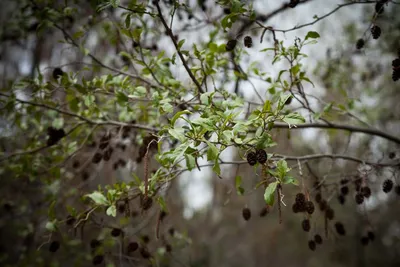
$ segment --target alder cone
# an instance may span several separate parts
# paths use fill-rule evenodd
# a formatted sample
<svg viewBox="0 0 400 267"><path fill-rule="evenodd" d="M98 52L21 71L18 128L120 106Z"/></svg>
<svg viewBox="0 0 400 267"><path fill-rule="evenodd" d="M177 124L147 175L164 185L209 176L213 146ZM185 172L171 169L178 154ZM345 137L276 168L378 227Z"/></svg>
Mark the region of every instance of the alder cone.
<svg viewBox="0 0 400 267"><path fill-rule="evenodd" d="M243 208L242 212L242 216L244 220L248 221L251 217L251 210L248 208Z"/></svg>
<svg viewBox="0 0 400 267"><path fill-rule="evenodd" d="M252 39L250 36L246 36L244 39L244 43L245 47L250 48L251 48L253 44Z"/></svg>
<svg viewBox="0 0 400 267"><path fill-rule="evenodd" d="M53 241L50 243L49 250L51 252L56 252L60 247L60 243L57 241Z"/></svg>
<svg viewBox="0 0 400 267"><path fill-rule="evenodd" d="M128 245L127 249L128 253L131 253L135 251L139 248L139 246L137 242L130 242Z"/></svg>
<svg viewBox="0 0 400 267"><path fill-rule="evenodd" d="M371 33L373 37L373 39L378 39L380 37L381 33L381 29L380 27L375 25L376 26L371 27Z"/></svg>
<svg viewBox="0 0 400 267"><path fill-rule="evenodd" d="M305 207L308 214L313 214L313 213L315 209L313 202L309 201L307 201Z"/></svg>
<svg viewBox="0 0 400 267"><path fill-rule="evenodd" d="M382 188L383 192L388 193L392 190L393 186L393 181L389 179L388 179L384 181L382 185Z"/></svg>
<svg viewBox="0 0 400 267"><path fill-rule="evenodd" d="M267 160L267 152L266 154L265 150L260 149L256 151L256 156L257 160L260 164L264 164Z"/></svg>
<svg viewBox="0 0 400 267"><path fill-rule="evenodd" d="M366 42L362 39L358 39L358 41L356 43L356 48L358 49L362 49L364 47L365 43Z"/></svg>
<svg viewBox="0 0 400 267"><path fill-rule="evenodd" d="M233 39L234 40L229 40L226 45L226 51L233 51L236 46L237 42L237 40Z"/></svg>
<svg viewBox="0 0 400 267"><path fill-rule="evenodd" d="M323 243L323 239L322 239L321 235L317 234L314 236L314 241L318 244L322 244Z"/></svg>
<svg viewBox="0 0 400 267"><path fill-rule="evenodd" d="M58 67L54 69L52 75L55 80L56 80L64 74L64 73L61 68L58 68Z"/></svg>
<svg viewBox="0 0 400 267"><path fill-rule="evenodd" d="M309 232L311 228L311 225L309 220L307 219L306 219L302 221L302 227L305 232Z"/></svg>
<svg viewBox="0 0 400 267"><path fill-rule="evenodd" d="M310 240L308 243L309 249L313 251L317 250L316 249L316 242L314 240Z"/></svg>
<svg viewBox="0 0 400 267"><path fill-rule="evenodd" d="M340 235L344 236L346 233L344 226L341 222L336 222L335 225L336 232Z"/></svg>
<svg viewBox="0 0 400 267"><path fill-rule="evenodd" d="M257 162L257 157L256 153L252 152L249 152L247 155L247 163L248 161L249 165L254 166Z"/></svg>

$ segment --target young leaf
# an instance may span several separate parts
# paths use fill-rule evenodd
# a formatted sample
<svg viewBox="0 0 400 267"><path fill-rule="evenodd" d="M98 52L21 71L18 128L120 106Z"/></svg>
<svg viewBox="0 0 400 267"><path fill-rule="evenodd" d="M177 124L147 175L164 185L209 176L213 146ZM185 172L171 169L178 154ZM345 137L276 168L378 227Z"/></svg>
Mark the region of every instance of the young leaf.
<svg viewBox="0 0 400 267"><path fill-rule="evenodd" d="M110 206L109 206L106 211L106 214L109 216L116 217L117 209L116 210L116 206L115 204Z"/></svg>
<svg viewBox="0 0 400 267"><path fill-rule="evenodd" d="M309 31L306 36L305 39L306 40L310 38L315 39L320 37L320 36L317 32L313 31Z"/></svg>
<svg viewBox="0 0 400 267"><path fill-rule="evenodd" d="M271 206L274 204L274 195L276 188L278 184L277 180L276 182L270 183L266 189L265 188L264 199L266 203L267 204Z"/></svg>
<svg viewBox="0 0 400 267"><path fill-rule="evenodd" d="M94 192L90 194L87 194L86 197L88 197L92 199L96 204L105 206L109 205L109 202L103 194L97 191Z"/></svg>
<svg viewBox="0 0 400 267"><path fill-rule="evenodd" d="M287 115L283 118L283 121L289 124L289 125L294 124L298 124L305 123L305 119L298 113L291 113Z"/></svg>

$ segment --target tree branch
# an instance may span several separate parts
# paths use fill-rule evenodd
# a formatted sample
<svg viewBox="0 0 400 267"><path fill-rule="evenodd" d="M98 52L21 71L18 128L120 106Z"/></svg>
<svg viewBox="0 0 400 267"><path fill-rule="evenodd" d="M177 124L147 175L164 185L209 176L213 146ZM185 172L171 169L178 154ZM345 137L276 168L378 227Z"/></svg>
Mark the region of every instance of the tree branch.
<svg viewBox="0 0 400 267"><path fill-rule="evenodd" d="M385 139L389 140L398 144L400 144L400 139L385 132L376 129L361 127L344 125L333 123L328 124L314 123L307 123L294 125L293 127L289 127L289 125L285 123L279 123L275 122L273 128L279 128L292 129L313 128L333 129L346 130L352 132L364 133L370 135L379 136Z"/></svg>
<svg viewBox="0 0 400 267"><path fill-rule="evenodd" d="M204 93L204 91L199 83L190 69L179 48L172 31L170 27L169 27L162 14L161 8L160 7L158 1L154 1L161 21L168 35L172 41L181 60L188 74L197 87L200 93Z"/></svg>

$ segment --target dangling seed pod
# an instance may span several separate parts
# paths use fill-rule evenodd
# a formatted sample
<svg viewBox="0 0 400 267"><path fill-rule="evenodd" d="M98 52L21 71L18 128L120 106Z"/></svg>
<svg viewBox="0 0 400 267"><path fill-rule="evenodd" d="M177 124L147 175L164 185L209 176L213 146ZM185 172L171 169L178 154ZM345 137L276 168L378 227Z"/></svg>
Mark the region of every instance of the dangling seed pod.
<svg viewBox="0 0 400 267"><path fill-rule="evenodd" d="M260 149L256 151L256 156L257 160L260 164L264 164L267 160L267 152L266 154L265 150Z"/></svg>
<svg viewBox="0 0 400 267"><path fill-rule="evenodd" d="M357 44L356 42L356 47L358 50L363 48L365 43L366 42L362 39L358 39Z"/></svg>
<svg viewBox="0 0 400 267"><path fill-rule="evenodd" d="M311 215L311 213L312 215L315 209L313 202L309 201L307 201L306 204L306 209L307 213Z"/></svg>
<svg viewBox="0 0 400 267"><path fill-rule="evenodd" d="M247 163L248 161L249 165L254 166L257 162L257 157L256 153L252 152L249 152L247 155Z"/></svg>
<svg viewBox="0 0 400 267"><path fill-rule="evenodd" d="M111 232L111 234L113 237L117 237L121 235L122 231L121 229L117 228L113 228Z"/></svg>
<svg viewBox="0 0 400 267"><path fill-rule="evenodd" d="M364 200L364 197L362 193L357 193L355 197L355 200L358 205L362 204Z"/></svg>
<svg viewBox="0 0 400 267"><path fill-rule="evenodd" d="M310 240L309 242L308 240L308 246L311 251L315 251L316 249L316 242L314 240Z"/></svg>
<svg viewBox="0 0 400 267"><path fill-rule="evenodd" d="M314 236L314 241L318 244L322 244L323 243L323 239L322 239L321 235L317 234Z"/></svg>
<svg viewBox="0 0 400 267"><path fill-rule="evenodd" d="M242 216L244 220L248 221L251 217L251 210L248 208L243 208L242 212Z"/></svg>
<svg viewBox="0 0 400 267"><path fill-rule="evenodd" d="M373 37L373 39L378 39L380 37L381 33L381 28L379 26L375 25L376 26L371 27L371 33Z"/></svg>
<svg viewBox="0 0 400 267"><path fill-rule="evenodd" d="M336 232L340 235L344 236L346 233L344 226L341 222L336 222L335 225Z"/></svg>
<svg viewBox="0 0 400 267"><path fill-rule="evenodd" d="M252 39L250 36L246 36L244 39L244 46L248 48L251 48L253 44Z"/></svg>
<svg viewBox="0 0 400 267"><path fill-rule="evenodd" d="M93 265L99 265L103 262L104 258L104 256L102 255L95 255L97 256L93 257L92 262Z"/></svg>
<svg viewBox="0 0 400 267"><path fill-rule="evenodd" d="M131 253L135 251L139 248L139 246L137 242L130 242L127 247L128 254L129 253Z"/></svg>
<svg viewBox="0 0 400 267"><path fill-rule="evenodd" d="M311 228L311 225L309 220L308 219L304 219L302 222L302 228L305 232L309 232Z"/></svg>
<svg viewBox="0 0 400 267"><path fill-rule="evenodd" d="M51 244L50 242L49 251L54 253L55 252L60 248L60 243L57 241L52 241Z"/></svg>
<svg viewBox="0 0 400 267"><path fill-rule="evenodd" d="M384 181L382 185L382 188L383 192L388 193L392 190L393 186L393 181L389 179L388 179Z"/></svg>
<svg viewBox="0 0 400 267"><path fill-rule="evenodd" d="M365 198L369 198L371 195L371 189L367 186L365 186L361 188L361 192L362 194Z"/></svg>
<svg viewBox="0 0 400 267"><path fill-rule="evenodd" d="M233 51L236 46L237 42L237 40L233 39L231 40L229 40L226 45L226 51Z"/></svg>
<svg viewBox="0 0 400 267"><path fill-rule="evenodd" d="M269 212L269 210L267 206L264 206L261 210L259 214L260 217L265 217Z"/></svg>
<svg viewBox="0 0 400 267"><path fill-rule="evenodd" d="M61 68L58 68L58 67L54 69L52 75L55 80L56 80L64 74L64 73Z"/></svg>

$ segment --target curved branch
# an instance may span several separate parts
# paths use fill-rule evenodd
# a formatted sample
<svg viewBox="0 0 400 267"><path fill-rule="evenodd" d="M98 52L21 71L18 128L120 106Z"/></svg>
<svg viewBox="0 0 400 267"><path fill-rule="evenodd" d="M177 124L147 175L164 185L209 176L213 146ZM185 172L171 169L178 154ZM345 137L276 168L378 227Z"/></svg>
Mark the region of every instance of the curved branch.
<svg viewBox="0 0 400 267"><path fill-rule="evenodd" d="M314 123L308 123L293 125L293 127L289 127L289 125L285 123L274 123L273 129L274 128L294 129L311 128L336 129L342 130L346 130L352 132L364 133L367 134L381 137L385 139L389 140L398 144L400 144L400 139L392 135L388 134L387 133L376 129L361 127L354 126L344 125L333 123L328 124Z"/></svg>
<svg viewBox="0 0 400 267"><path fill-rule="evenodd" d="M356 162L362 164L369 165L377 167L396 167L400 166L400 162L388 163L382 163L363 160L356 157L349 156L340 154L316 154L300 156L295 156L285 155L273 154L272 160L284 159L288 161L299 161L318 160L326 158L334 159L335 160L339 159L351 161ZM249 163L245 160L241 161L220 162L221 165L226 164L238 165L245 164ZM206 164L199 166L202 167L214 166L214 162L209 164Z"/></svg>
<svg viewBox="0 0 400 267"><path fill-rule="evenodd" d="M158 12L158 15L163 25L166 30L168 35L172 41L181 60L185 69L192 80L194 82L200 93L204 93L204 91L192 72L189 67L181 52L179 47L177 41L176 41L171 29L168 25L164 18L160 7L158 1L154 1Z"/></svg>
<svg viewBox="0 0 400 267"><path fill-rule="evenodd" d="M272 30L278 32L282 32L284 33L292 31L305 27L313 25L318 22L333 14L337 11L343 7L355 4L370 4L378 2L376 1L364 1L362 2L351 2L339 5L331 11L324 15L315 19L314 21L297 26L294 27L289 29L283 30L277 29L273 29L270 27L262 26L266 29L264 31L268 30ZM261 25L263 24L258 23L257 24L261 26Z"/></svg>

